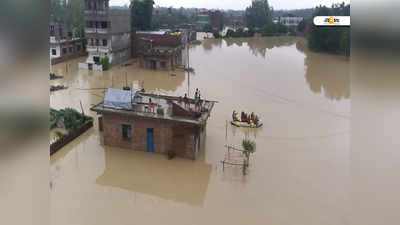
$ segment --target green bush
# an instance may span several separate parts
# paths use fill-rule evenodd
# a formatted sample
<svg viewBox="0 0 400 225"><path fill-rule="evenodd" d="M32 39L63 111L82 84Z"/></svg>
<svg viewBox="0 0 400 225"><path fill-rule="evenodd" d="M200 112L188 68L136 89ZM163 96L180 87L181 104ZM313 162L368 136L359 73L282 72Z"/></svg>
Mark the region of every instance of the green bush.
<svg viewBox="0 0 400 225"><path fill-rule="evenodd" d="M65 108L67 109L62 109L58 111L53 109L50 109L50 127L51 129L56 127L57 125L57 121L62 118L64 119L64 124L65 128L69 131L71 131L78 128L84 124L88 122L93 122L93 118L91 117L85 116L83 115L79 112L74 109L70 108Z"/></svg>
<svg viewBox="0 0 400 225"><path fill-rule="evenodd" d="M170 150L169 150L167 154L168 155L168 159L170 160L174 158L176 155L176 153L174 151Z"/></svg>
<svg viewBox="0 0 400 225"><path fill-rule="evenodd" d="M245 138L242 142L242 146L244 150L243 151L243 155L245 156L243 161L242 170L243 175L244 175L248 174L246 172L249 165L249 160L250 154L254 153L256 150L256 143L253 141L246 139Z"/></svg>
<svg viewBox="0 0 400 225"><path fill-rule="evenodd" d="M109 59L106 55L101 61L100 64L102 65L103 69L103 71L105 71L109 70L110 66Z"/></svg>
<svg viewBox="0 0 400 225"><path fill-rule="evenodd" d="M65 135L60 131L55 131L55 133L54 133L58 140L59 139L61 138Z"/></svg>
<svg viewBox="0 0 400 225"><path fill-rule="evenodd" d="M214 38L218 38L216 39L221 38L221 36L218 31L214 31L213 34Z"/></svg>

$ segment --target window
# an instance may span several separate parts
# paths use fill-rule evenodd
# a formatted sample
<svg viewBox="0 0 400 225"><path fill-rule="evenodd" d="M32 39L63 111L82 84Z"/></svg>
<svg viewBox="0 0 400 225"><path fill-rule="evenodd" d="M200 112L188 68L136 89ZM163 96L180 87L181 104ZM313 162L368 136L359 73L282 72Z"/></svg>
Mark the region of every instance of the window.
<svg viewBox="0 0 400 225"><path fill-rule="evenodd" d="M73 47L69 47L69 52L72 53L73 51Z"/></svg>
<svg viewBox="0 0 400 225"><path fill-rule="evenodd" d="M131 125L123 124L122 125L122 136L124 140L131 140L132 136L132 129Z"/></svg>
<svg viewBox="0 0 400 225"><path fill-rule="evenodd" d="M75 46L77 47L77 51L81 51L81 46L79 45Z"/></svg>
<svg viewBox="0 0 400 225"><path fill-rule="evenodd" d="M56 49L52 49L51 52L52 50L52 54L53 56L57 55L57 53Z"/></svg>
<svg viewBox="0 0 400 225"><path fill-rule="evenodd" d="M96 39L96 46L99 46L99 39Z"/></svg>
<svg viewBox="0 0 400 225"><path fill-rule="evenodd" d="M103 39L103 46L107 46L107 39Z"/></svg>
<svg viewBox="0 0 400 225"><path fill-rule="evenodd" d="M162 63L161 61L161 66L162 68L166 68L166 62L164 60Z"/></svg>
<svg viewBox="0 0 400 225"><path fill-rule="evenodd" d="M107 23L108 22L105 21L101 22L101 27L102 29L106 29L107 27Z"/></svg>
<svg viewBox="0 0 400 225"><path fill-rule="evenodd" d="M63 48L62 50L63 54L66 54L67 52L67 48Z"/></svg>

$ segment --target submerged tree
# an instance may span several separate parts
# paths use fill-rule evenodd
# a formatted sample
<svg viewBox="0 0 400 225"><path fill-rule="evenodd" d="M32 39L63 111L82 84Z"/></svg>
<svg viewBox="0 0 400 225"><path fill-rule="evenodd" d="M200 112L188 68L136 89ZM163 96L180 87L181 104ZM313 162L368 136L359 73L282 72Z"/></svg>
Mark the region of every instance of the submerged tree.
<svg viewBox="0 0 400 225"><path fill-rule="evenodd" d="M244 156L242 168L242 172L244 176L245 175L247 174L247 169L249 165L249 160L250 154L253 154L256 150L256 143L253 141L246 139L245 138L242 142L242 146L244 150L243 151L242 153Z"/></svg>
<svg viewBox="0 0 400 225"><path fill-rule="evenodd" d="M253 28L257 27L258 28L262 28L270 21L272 21L272 11L269 5L268 0L253 0L252 5L247 8L246 9L245 14L248 26Z"/></svg>

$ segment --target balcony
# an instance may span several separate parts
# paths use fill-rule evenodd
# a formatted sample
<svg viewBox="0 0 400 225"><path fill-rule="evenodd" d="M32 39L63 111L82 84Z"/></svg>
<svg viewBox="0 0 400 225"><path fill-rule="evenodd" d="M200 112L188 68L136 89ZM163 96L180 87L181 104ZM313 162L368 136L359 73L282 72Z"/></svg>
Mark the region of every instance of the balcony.
<svg viewBox="0 0 400 225"><path fill-rule="evenodd" d="M85 29L85 33L90 34L108 34L110 32L110 28L96 28L86 27Z"/></svg>
<svg viewBox="0 0 400 225"><path fill-rule="evenodd" d="M110 32L110 29L108 28L85 28L85 33L89 34L94 33L102 34L106 34Z"/></svg>
<svg viewBox="0 0 400 225"><path fill-rule="evenodd" d="M108 46L96 46L87 45L87 47L86 48L88 52L94 52L109 53L110 50Z"/></svg>

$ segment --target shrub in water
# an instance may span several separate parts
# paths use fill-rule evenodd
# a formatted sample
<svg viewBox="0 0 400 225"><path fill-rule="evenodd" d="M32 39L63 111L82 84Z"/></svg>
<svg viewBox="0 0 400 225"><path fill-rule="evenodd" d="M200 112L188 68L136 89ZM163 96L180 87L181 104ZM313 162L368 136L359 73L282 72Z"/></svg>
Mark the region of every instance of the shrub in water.
<svg viewBox="0 0 400 225"><path fill-rule="evenodd" d="M169 160L173 159L176 155L176 153L174 151L170 150L169 150L167 154L168 154L168 158Z"/></svg>

